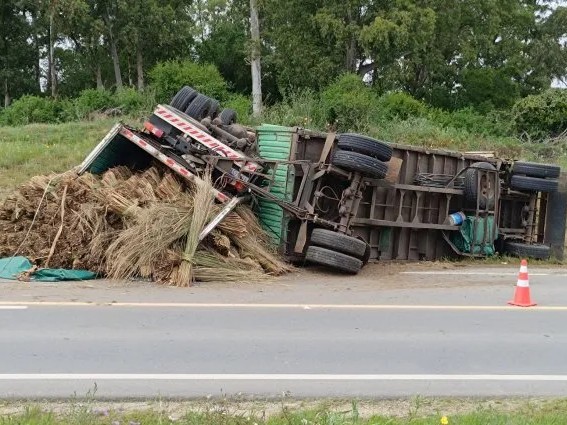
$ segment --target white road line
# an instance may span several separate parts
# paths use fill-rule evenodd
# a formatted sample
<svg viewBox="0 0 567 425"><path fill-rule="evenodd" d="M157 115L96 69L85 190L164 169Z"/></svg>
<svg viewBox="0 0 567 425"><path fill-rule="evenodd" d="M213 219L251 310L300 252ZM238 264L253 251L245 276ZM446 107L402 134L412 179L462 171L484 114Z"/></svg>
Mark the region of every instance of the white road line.
<svg viewBox="0 0 567 425"><path fill-rule="evenodd" d="M287 304L265 303L179 303L167 302L161 303L127 302L101 303L69 302L46 302L6 301L2 303L7 306L30 307L98 307L121 308L169 308L192 309L274 309L329 310L369 310L373 311L386 310L439 310L472 311L529 311L533 312L552 311L567 311L567 306L539 306L524 308L502 305L406 305L384 304Z"/></svg>
<svg viewBox="0 0 567 425"><path fill-rule="evenodd" d="M95 381L114 381L118 380L139 381L493 381L554 382L567 382L567 375L515 375L481 374L474 375L460 374L111 374L89 373L59 373L55 374L41 373L34 373L30 374L0 374L0 381Z"/></svg>
<svg viewBox="0 0 567 425"><path fill-rule="evenodd" d="M435 275L458 276L516 276L519 274L516 272L476 272L454 271L410 271L408 272L400 272L400 274L409 275L429 275L427 276ZM531 273L530 271L529 276L539 276L563 277L567 277L567 274L541 273Z"/></svg>
<svg viewBox="0 0 567 425"><path fill-rule="evenodd" d="M22 305L0 305L0 310L24 310L28 308L28 306Z"/></svg>

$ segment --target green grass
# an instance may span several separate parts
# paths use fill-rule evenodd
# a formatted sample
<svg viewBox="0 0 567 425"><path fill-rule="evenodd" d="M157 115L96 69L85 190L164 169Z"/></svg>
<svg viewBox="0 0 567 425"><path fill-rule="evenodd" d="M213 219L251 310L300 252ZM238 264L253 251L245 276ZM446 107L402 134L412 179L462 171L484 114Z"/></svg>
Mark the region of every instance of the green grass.
<svg viewBox="0 0 567 425"><path fill-rule="evenodd" d="M35 175L66 171L76 165L80 164L89 151L95 146L114 124L116 120L112 119L103 119L90 122L76 122L60 124L35 124L18 127L0 127L0 199L18 185Z"/></svg>
<svg viewBox="0 0 567 425"><path fill-rule="evenodd" d="M408 411L402 415L391 416L370 414L366 416L359 411L357 403L353 402L350 408L341 410L323 405L312 410L296 410L283 405L278 411L267 414L260 407L257 411L239 410L226 403L215 404L210 403L197 409L190 409L183 413L172 414L165 409L132 411L109 410L102 408L93 409L88 405L73 405L62 412L49 411L38 407L28 407L22 412L0 416L0 425L115 425L120 424L133 425L137 424L146 425L291 425L438 425L445 415L449 425L557 425L566 423L567 401L550 401L537 403L521 402L511 410L503 408L498 402L480 404L472 411L459 414L449 415L442 411L432 414L421 414L420 403L428 401L424 399L419 403L414 402Z"/></svg>

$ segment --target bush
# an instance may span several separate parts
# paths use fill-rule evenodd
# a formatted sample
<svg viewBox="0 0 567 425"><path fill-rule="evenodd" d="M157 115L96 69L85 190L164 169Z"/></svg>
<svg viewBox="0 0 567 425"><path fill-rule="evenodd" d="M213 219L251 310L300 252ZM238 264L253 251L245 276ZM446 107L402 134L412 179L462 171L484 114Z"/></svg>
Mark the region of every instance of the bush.
<svg viewBox="0 0 567 425"><path fill-rule="evenodd" d="M117 100L110 91L92 89L88 89L81 92L78 98L74 100L75 114L76 118L81 119L87 118L92 113L98 111L104 111L118 106Z"/></svg>
<svg viewBox="0 0 567 425"><path fill-rule="evenodd" d="M510 117L503 112L492 111L485 115L480 114L471 107L454 111L447 111L439 109L431 109L428 115L429 119L444 128L452 128L464 130L472 134L503 137L513 135Z"/></svg>
<svg viewBox="0 0 567 425"><path fill-rule="evenodd" d="M0 115L0 123L11 126L22 125L33 123L56 123L62 121L63 113L63 103L56 100L37 96L25 95L13 102L11 106L4 109Z"/></svg>
<svg viewBox="0 0 567 425"><path fill-rule="evenodd" d="M142 112L149 112L155 105L155 99L153 91L149 90L143 93L140 92L133 88L127 88L114 94L114 102L121 111L122 114L134 114Z"/></svg>
<svg viewBox="0 0 567 425"><path fill-rule="evenodd" d="M250 117L252 109L252 103L251 98L240 94L234 94L229 97L227 101L222 103L222 108L229 108L235 110L237 113L239 123L247 123L250 121Z"/></svg>
<svg viewBox="0 0 567 425"><path fill-rule="evenodd" d="M313 91L308 89L299 91L285 93L283 100L265 109L262 117L264 121L274 124L288 126L297 126L322 130L326 128L326 121L324 112L321 107L320 100L317 94Z"/></svg>
<svg viewBox="0 0 567 425"><path fill-rule="evenodd" d="M321 104L327 122L341 131L345 131L349 130L358 131L367 128L369 120L376 108L377 98L370 88L365 85L358 75L354 74L344 74L322 92L321 97Z"/></svg>
<svg viewBox="0 0 567 425"><path fill-rule="evenodd" d="M411 117L420 117L425 116L428 111L428 108L425 104L406 93L402 92L394 92L383 95L378 101L379 109L379 114L386 118L398 118L402 120L406 120Z"/></svg>
<svg viewBox="0 0 567 425"><path fill-rule="evenodd" d="M531 95L516 102L513 108L513 118L516 129L519 134L528 134L531 138L540 140L549 137L555 137L567 130L567 89L550 89L538 95Z"/></svg>
<svg viewBox="0 0 567 425"><path fill-rule="evenodd" d="M174 61L159 63L149 72L149 78L151 83L151 87L155 90L157 101L164 103L168 103L177 91L185 85L192 87L200 92L221 102L227 100L229 96L226 82L214 65L206 64L200 64L189 61L178 62Z"/></svg>

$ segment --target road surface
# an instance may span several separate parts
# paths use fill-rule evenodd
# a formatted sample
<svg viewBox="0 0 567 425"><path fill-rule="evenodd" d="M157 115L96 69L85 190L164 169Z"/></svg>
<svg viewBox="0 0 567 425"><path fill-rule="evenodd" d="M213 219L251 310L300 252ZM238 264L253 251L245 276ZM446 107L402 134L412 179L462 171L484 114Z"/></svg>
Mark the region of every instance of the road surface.
<svg viewBox="0 0 567 425"><path fill-rule="evenodd" d="M429 269L415 272L399 271L377 279L344 277L318 278L311 274L300 274L268 285L210 286L187 289L159 288L140 283L127 287L98 282L54 285L1 283L5 288L0 297L0 398L63 398L74 394L85 395L96 387L96 396L112 398L147 397L199 397L238 394L275 398L284 394L296 397L400 397L415 395L458 396L565 396L567 390L567 270L531 268L532 294L541 307L530 309L507 308L506 301L514 294L514 269ZM394 282L389 285L372 285L380 279Z"/></svg>

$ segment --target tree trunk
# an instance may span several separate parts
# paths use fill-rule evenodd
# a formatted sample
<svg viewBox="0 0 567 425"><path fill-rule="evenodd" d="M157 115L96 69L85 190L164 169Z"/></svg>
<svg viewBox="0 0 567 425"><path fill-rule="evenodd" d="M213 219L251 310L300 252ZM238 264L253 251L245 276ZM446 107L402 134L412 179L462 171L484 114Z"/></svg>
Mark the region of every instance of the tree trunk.
<svg viewBox="0 0 567 425"><path fill-rule="evenodd" d="M139 44L138 43L137 52L137 62L136 60L137 67L137 87L140 92L144 91L145 86L144 77L144 66L143 55Z"/></svg>
<svg viewBox="0 0 567 425"><path fill-rule="evenodd" d="M115 76L117 90L120 91L123 89L123 85L120 66L119 58L116 44L112 30L110 26L108 27L109 33L109 40L110 44L111 56L112 57Z"/></svg>
<svg viewBox="0 0 567 425"><path fill-rule="evenodd" d="M104 91L104 85L102 79L102 73L100 63L98 63L97 62L95 71L96 81L97 90L102 91Z"/></svg>
<svg viewBox="0 0 567 425"><path fill-rule="evenodd" d="M346 49L346 61L345 65L348 72L356 72L356 41L354 37L352 37L349 42Z"/></svg>
<svg viewBox="0 0 567 425"><path fill-rule="evenodd" d="M257 0L250 0L250 21L252 45L251 54L252 91L253 103L253 115L257 117L261 115L262 111L262 95L261 72L261 47L259 21L258 13Z"/></svg>
<svg viewBox="0 0 567 425"><path fill-rule="evenodd" d="M11 102L11 98L9 93L8 80L7 76L4 80L4 107L8 107L9 106Z"/></svg>
<svg viewBox="0 0 567 425"><path fill-rule="evenodd" d="M51 90L51 97L56 98L58 94L57 79L57 75L54 57L54 46L55 42L54 27L54 10L50 10L49 27L49 75Z"/></svg>

